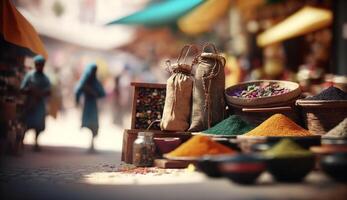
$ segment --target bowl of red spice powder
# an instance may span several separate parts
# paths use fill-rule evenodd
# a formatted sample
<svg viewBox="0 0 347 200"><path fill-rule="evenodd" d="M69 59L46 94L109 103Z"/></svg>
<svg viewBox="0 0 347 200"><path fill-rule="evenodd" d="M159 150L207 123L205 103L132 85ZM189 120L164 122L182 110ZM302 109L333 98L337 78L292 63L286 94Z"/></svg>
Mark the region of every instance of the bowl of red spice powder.
<svg viewBox="0 0 347 200"><path fill-rule="evenodd" d="M263 171L265 171L266 167L264 160L262 157L256 154L237 154L237 155L227 158L219 162L219 164L218 168L221 174L229 179L234 182L241 184L253 184Z"/></svg>

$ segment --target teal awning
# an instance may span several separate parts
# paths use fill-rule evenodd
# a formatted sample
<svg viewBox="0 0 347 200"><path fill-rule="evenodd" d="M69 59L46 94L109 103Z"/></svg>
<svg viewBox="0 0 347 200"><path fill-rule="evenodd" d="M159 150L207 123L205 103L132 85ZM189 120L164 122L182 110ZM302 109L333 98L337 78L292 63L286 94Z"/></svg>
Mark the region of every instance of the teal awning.
<svg viewBox="0 0 347 200"><path fill-rule="evenodd" d="M143 9L130 15L116 20L108 23L107 25L116 24L133 24L149 26L157 26L164 25L176 22L178 18L179 18L199 5L204 1L202 0L168 0L170 1L165 1L158 3L154 3Z"/></svg>

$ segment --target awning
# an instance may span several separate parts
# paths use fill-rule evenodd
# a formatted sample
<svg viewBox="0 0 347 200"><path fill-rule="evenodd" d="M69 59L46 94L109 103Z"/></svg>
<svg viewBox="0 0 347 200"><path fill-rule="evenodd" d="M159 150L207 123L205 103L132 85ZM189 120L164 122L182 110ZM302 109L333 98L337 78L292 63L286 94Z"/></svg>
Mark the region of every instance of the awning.
<svg viewBox="0 0 347 200"><path fill-rule="evenodd" d="M2 14L0 23L0 31L3 36L4 40L8 42L16 45L20 47L27 48L35 54L39 54L47 58L47 53L42 42L39 37L38 34L31 24L21 15L12 3L8 0L1 0L0 6L1 14Z"/></svg>
<svg viewBox="0 0 347 200"><path fill-rule="evenodd" d="M84 47L102 50L108 50L120 47L132 41L134 34L134 28L130 27L122 26L106 27L101 25L82 23L76 21L60 20L62 19L46 16L48 17L43 17L36 15L32 14L24 9L20 9L20 11L33 25L38 31L42 35L59 40Z"/></svg>
<svg viewBox="0 0 347 200"><path fill-rule="evenodd" d="M178 23L179 29L185 33L193 35L202 33L207 31L224 15L228 12L230 3L232 1L228 0L208 0L186 15L179 19Z"/></svg>
<svg viewBox="0 0 347 200"><path fill-rule="evenodd" d="M330 10L318 8L308 6L303 8L276 25L260 34L257 38L257 44L262 47L275 43L279 42L295 37L309 33L323 28L329 26L332 22L333 16Z"/></svg>
<svg viewBox="0 0 347 200"><path fill-rule="evenodd" d="M130 15L113 21L108 23L107 25L116 24L133 24L149 26L155 26L166 25L171 23L175 23L179 18L187 13L197 6L204 2L203 0L168 0L157 3L154 3L143 9Z"/></svg>

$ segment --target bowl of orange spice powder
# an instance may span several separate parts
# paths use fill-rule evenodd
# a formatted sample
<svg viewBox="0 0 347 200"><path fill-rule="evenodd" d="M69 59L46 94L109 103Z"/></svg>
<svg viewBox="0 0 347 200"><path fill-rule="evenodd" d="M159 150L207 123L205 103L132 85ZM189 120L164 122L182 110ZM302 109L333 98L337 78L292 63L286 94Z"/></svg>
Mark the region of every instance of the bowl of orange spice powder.
<svg viewBox="0 0 347 200"><path fill-rule="evenodd" d="M212 140L210 137L201 135L196 135L189 139L189 140L182 144L174 150L168 153L163 155L165 158L173 160L195 160L195 161L203 156L210 155L231 155L235 153L235 151L230 148Z"/></svg>

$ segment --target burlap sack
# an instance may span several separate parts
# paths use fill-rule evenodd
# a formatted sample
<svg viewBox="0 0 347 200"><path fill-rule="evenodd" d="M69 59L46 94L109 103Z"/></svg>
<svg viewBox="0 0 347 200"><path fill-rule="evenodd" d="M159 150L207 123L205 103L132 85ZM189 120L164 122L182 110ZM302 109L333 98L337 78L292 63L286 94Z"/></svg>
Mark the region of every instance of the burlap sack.
<svg viewBox="0 0 347 200"><path fill-rule="evenodd" d="M202 131L207 129L213 126L224 119L225 113L225 102L224 98L225 80L224 65L225 67L225 58L219 55L214 45L212 44L207 44L203 47L203 51L198 59L198 63L194 78L195 80L193 90L193 102L192 109L191 122L190 127L188 131L195 132ZM211 47L213 51L212 53L206 53L206 48Z"/></svg>
<svg viewBox="0 0 347 200"><path fill-rule="evenodd" d="M190 64L180 63L180 60L184 52L186 52L184 59L184 63L185 62L188 54L191 49L197 50L196 46L190 45L186 45L182 50L176 64L172 65L168 62L169 65L168 68L172 74L170 78L167 80L166 93L165 103L163 111L162 119L160 124L161 130L174 131L186 131L189 127L191 107L193 82L193 78L191 74L192 65Z"/></svg>

